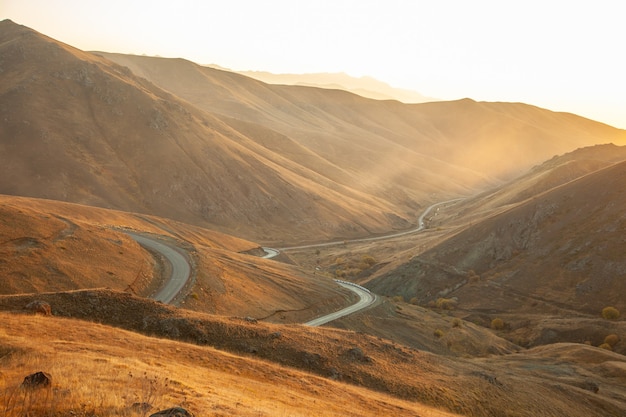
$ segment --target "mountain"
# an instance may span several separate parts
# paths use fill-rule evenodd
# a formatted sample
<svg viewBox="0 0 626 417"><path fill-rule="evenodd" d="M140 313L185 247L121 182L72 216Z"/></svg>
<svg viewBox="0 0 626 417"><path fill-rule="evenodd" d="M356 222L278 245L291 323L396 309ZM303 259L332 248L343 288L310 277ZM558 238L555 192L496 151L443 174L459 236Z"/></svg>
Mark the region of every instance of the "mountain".
<svg viewBox="0 0 626 417"><path fill-rule="evenodd" d="M493 185L530 164L564 150L595 143L623 141L625 132L571 115L555 113L520 104L460 102L415 104L370 100L346 92L305 87L270 85L236 74L203 67L184 60L86 53L6 20L0 26L3 72L0 81L1 193L48 198L158 215L271 243L341 239L409 228L425 204L452 195L466 194L486 185ZM515 158L501 158L503 151Z"/></svg>
<svg viewBox="0 0 626 417"><path fill-rule="evenodd" d="M283 311L277 321L306 321L327 310L339 309L345 302L343 294L331 280L318 280L308 276L292 265L260 259L247 254L259 249L257 244L213 231L157 217L48 200L0 195L0 294L51 293L107 288L119 292L124 291L147 298L158 288L168 269L167 262L140 247L126 232L130 231L179 246L190 254L195 270L192 285L185 289L182 306L190 309L218 314L260 317L274 316L277 310Z"/></svg>
<svg viewBox="0 0 626 417"><path fill-rule="evenodd" d="M379 100L396 100L406 103L419 103L435 101L440 101L437 99L424 96L417 92L405 89L395 88L381 81L366 76L357 78L344 73L324 73L302 74L276 74L268 72L258 71L237 71L238 73L258 80L268 84L275 84L294 85L344 90L368 98ZM227 70L227 69L219 67L214 67L218 69Z"/></svg>
<svg viewBox="0 0 626 417"><path fill-rule="evenodd" d="M0 46L3 58L0 86L0 110L3 122L0 126L0 193L55 199L109 208L153 214L195 224L234 231L243 236L274 239L290 234L297 236L328 235L386 229L394 223L404 225L403 213L387 202L344 187L270 150L208 112L200 110L118 65L97 56L77 50L10 21L3 21L0 27ZM315 160L315 156L266 128L243 126L273 141L279 141L295 152ZM293 229L283 233L284 226Z"/></svg>
<svg viewBox="0 0 626 417"><path fill-rule="evenodd" d="M626 132L571 114L554 112L521 103L489 103L470 100L413 104L366 99L344 91L294 86L270 85L233 73L200 66L189 61L126 55L100 53L106 57L129 68L135 73L201 108L233 119L262 125L287 137L337 168L323 173L353 188L392 200L395 204L420 203L432 193L463 193L478 186L493 185L494 181L511 179L549 158L576 148L601 143L626 144ZM275 141L266 145L279 153L281 144ZM408 198L397 200L399 194L406 194Z"/></svg>
<svg viewBox="0 0 626 417"><path fill-rule="evenodd" d="M458 316L474 320L488 326L492 318L502 317L508 320L512 334L519 338L518 343L533 344L551 343L555 341L592 342L598 345L613 327L599 316L603 308L609 305L625 312L626 304L622 296L626 290L626 263L623 259L626 197L622 191L626 178L626 148L607 145L582 149L550 160L503 188L461 204L451 213L432 223L430 228L445 224L456 224L458 228L440 243L422 253L416 254L410 261L389 265L377 275L369 279L366 285L376 293L401 295L425 306L441 298L454 299Z"/></svg>

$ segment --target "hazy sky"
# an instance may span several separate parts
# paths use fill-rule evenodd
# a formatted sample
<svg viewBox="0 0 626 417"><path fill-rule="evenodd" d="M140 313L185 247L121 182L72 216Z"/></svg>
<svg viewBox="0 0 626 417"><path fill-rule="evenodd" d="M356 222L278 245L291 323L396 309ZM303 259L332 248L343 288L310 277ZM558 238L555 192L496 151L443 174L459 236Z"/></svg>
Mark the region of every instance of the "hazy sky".
<svg viewBox="0 0 626 417"><path fill-rule="evenodd" d="M626 129L626 2L622 0L491 0L205 0L169 0L0 0L0 18L7 18L81 49L187 58L200 64L215 64L237 70L261 70L280 73L345 72L353 76L371 76L397 87L412 89L425 95L448 100L469 97L476 100L523 102L558 111L568 111Z"/></svg>

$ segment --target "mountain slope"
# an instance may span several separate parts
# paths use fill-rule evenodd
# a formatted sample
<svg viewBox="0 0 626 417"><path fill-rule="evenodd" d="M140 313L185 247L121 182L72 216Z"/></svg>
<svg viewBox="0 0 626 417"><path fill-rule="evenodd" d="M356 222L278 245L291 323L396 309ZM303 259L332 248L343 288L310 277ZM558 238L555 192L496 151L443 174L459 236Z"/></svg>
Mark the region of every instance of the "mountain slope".
<svg viewBox="0 0 626 417"><path fill-rule="evenodd" d="M626 205L626 196L623 191L623 185L626 181L626 162L620 162L582 176L515 204L482 220L476 216L474 224L409 262L386 272L368 282L368 287L378 292L390 294L403 294L408 299L416 296L422 304L440 297L457 297L461 309L508 313L533 314L543 313L576 314L597 317L604 306L613 305L623 312L626 308L622 295L626 290L626 264L622 256L626 248L623 236L626 229L626 219L623 209ZM557 173L562 166L572 165L559 158L564 164L549 163Z"/></svg>
<svg viewBox="0 0 626 417"><path fill-rule="evenodd" d="M372 176L372 167L381 187L406 176L423 178L429 184L429 170L444 174L449 184L474 185L487 178L510 178L551 157L584 146L600 143L626 143L626 132L567 113L558 113L519 103L486 103L469 100L415 104L370 100L342 91L293 86L269 85L237 74L199 66L188 61L102 53L106 57L127 67L137 74L204 109L230 117L263 125L287 136L334 164L343 167L361 179ZM423 189L426 185L406 180L406 189Z"/></svg>
<svg viewBox="0 0 626 417"><path fill-rule="evenodd" d="M4 59L0 88L0 193L49 198L158 215L274 244L349 238L411 227L426 204L496 184L503 178L556 152L588 144L623 140L625 132L571 115L554 113L521 104L477 103L470 100L416 105L370 100L342 91L301 87L271 86L240 75L198 66L188 61L109 55L134 71L93 54L82 52L6 20L0 25L0 47Z"/></svg>
<svg viewBox="0 0 626 417"><path fill-rule="evenodd" d="M157 217L47 200L0 195L0 294L45 293L101 288L130 292L136 295L149 297L159 288L170 272L166 261L142 248L123 231L128 230L181 248L194 266L192 281L178 298L180 305L193 310L237 316L268 317L273 321L302 322L346 305L346 293L331 280L314 278L292 265L263 259L246 253L260 251L257 244L213 231Z"/></svg>
<svg viewBox="0 0 626 417"><path fill-rule="evenodd" d="M253 238L278 239L288 235L295 237L361 233L407 224L403 214L387 202L344 187L254 142L223 121L184 102L125 69L102 58L74 49L7 20L0 25L0 46L3 57L3 72L0 81L0 110L3 122L0 126L0 193L42 197L158 215L200 225L228 230ZM260 134L270 136L285 143L290 142L260 127Z"/></svg>

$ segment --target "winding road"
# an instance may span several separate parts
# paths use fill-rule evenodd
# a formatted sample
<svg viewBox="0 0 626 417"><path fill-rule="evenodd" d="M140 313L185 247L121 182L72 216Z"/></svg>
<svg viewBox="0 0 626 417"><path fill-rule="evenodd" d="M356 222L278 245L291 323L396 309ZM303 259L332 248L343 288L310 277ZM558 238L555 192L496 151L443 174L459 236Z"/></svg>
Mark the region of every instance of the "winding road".
<svg viewBox="0 0 626 417"><path fill-rule="evenodd" d="M426 217L431 211L439 206L459 201L466 198L457 198L433 204L425 209L418 219L418 227L410 230L368 238L361 238L357 239L336 241L321 243L306 245L285 247L278 249L266 247L261 248L266 252L265 258L271 258L277 256L282 251L300 249L304 249L333 246L348 243L353 243L366 242L389 239L412 234L419 232L425 229L425 225L424 221Z"/></svg>
<svg viewBox="0 0 626 417"><path fill-rule="evenodd" d="M175 298L182 290L187 283L191 275L191 267L183 249L134 233L130 232L125 232L143 247L160 253L171 264L171 275L170 279L166 281L164 286L158 290L156 294L150 298L168 304L172 303Z"/></svg>
<svg viewBox="0 0 626 417"><path fill-rule="evenodd" d="M171 276L152 298L167 304L171 304L186 285L191 276L191 267L185 251L181 248L136 233L125 232L132 238L145 248L160 253L169 263L171 267ZM462 200L462 197L434 204L428 207L418 218L418 227L407 231L381 236L343 241L338 241L307 245L287 247L279 249L262 247L266 254L262 257L269 259L277 256L284 250L324 247L348 243L366 242L387 239L412 234L425 229L424 221L427 215L438 206ZM350 282L335 280L337 284L354 292L359 298L358 302L341 310L319 317L303 324L309 326L319 326L372 306L378 300L377 296L365 288Z"/></svg>
<svg viewBox="0 0 626 417"><path fill-rule="evenodd" d="M365 288L352 283L334 280L340 285L354 292L359 296L360 300L356 303L341 310L328 314L305 323L305 325L314 327L323 325L330 322L366 308L374 304L378 300L378 296L372 293Z"/></svg>
<svg viewBox="0 0 626 417"><path fill-rule="evenodd" d="M465 199L463 198L458 198L433 204L422 213L418 219L418 227L411 230L381 236L343 241L336 241L316 244L287 247L279 249L264 247L262 248L266 254L263 258L269 259L277 256L283 251L293 249L304 249L331 246L348 243L366 242L387 239L403 236L419 232L425 229L425 225L424 221L426 217L431 211L439 206ZM304 324L310 326L320 326L340 318L372 306L378 300L378 296L365 288L353 283L342 281L334 280L340 285L356 293L359 297L359 301L352 305L336 312L319 317Z"/></svg>

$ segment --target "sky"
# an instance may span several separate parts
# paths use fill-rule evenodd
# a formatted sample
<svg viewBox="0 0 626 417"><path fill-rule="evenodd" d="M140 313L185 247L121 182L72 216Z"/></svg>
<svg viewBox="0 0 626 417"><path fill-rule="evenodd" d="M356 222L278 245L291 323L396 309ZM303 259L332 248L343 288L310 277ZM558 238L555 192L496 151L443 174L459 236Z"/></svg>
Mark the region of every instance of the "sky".
<svg viewBox="0 0 626 417"><path fill-rule="evenodd" d="M478 101L523 102L556 111L567 111L626 130L626 3L622 0L314 0L150 0L0 0L0 19L10 19L80 49L186 58L200 64L215 64L235 70L249 70L289 73L343 72L355 77L370 76L396 87L413 90L429 97L452 100L468 97Z"/></svg>

